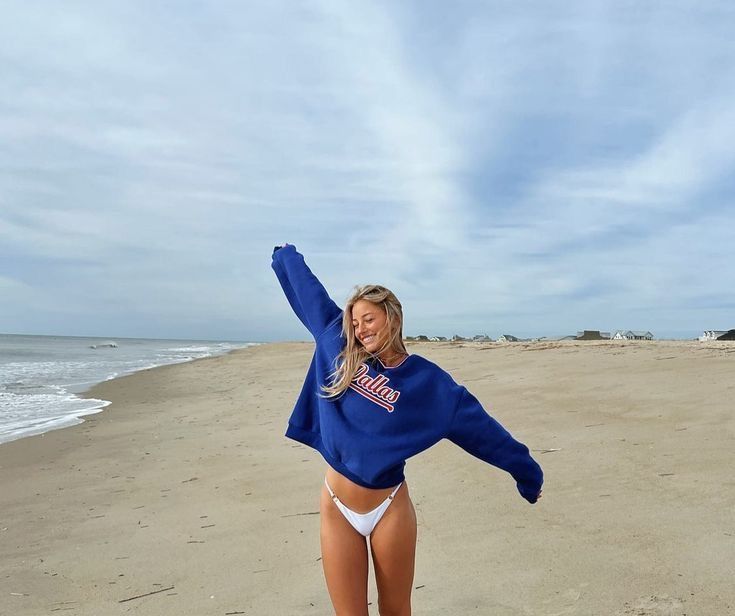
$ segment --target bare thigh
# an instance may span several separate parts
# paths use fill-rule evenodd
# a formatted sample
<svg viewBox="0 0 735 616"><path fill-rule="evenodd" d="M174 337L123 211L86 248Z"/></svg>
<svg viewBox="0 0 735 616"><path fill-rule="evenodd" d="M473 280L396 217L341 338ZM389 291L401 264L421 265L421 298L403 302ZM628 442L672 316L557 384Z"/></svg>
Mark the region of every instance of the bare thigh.
<svg viewBox="0 0 735 616"><path fill-rule="evenodd" d="M322 488L320 499L320 532L323 570L331 600L337 616L367 616L368 556L366 538L356 531L337 508L325 487Z"/></svg>
<svg viewBox="0 0 735 616"><path fill-rule="evenodd" d="M372 555L378 592L379 609L381 616L411 616L411 596L414 574L417 528L415 511L408 492L408 487L405 482L370 537Z"/></svg>

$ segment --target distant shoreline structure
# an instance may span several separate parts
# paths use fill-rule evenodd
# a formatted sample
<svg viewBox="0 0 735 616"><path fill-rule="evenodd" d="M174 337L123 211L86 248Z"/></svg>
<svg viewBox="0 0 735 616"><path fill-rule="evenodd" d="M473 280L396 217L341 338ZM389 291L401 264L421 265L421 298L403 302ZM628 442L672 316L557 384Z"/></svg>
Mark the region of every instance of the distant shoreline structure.
<svg viewBox="0 0 735 616"><path fill-rule="evenodd" d="M712 341L716 340L721 341L730 341L735 340L735 329L728 330L707 330L697 339L700 341Z"/></svg>
<svg viewBox="0 0 735 616"><path fill-rule="evenodd" d="M503 334L494 339L486 334L479 334L467 337L456 334L450 338L443 336L430 336L423 334L415 336L405 336L404 340L408 342L487 342L498 343L531 342L588 341L652 341L656 340L652 332L645 330L618 330L613 334L599 330L581 330L574 335L529 337L525 338L509 334ZM735 340L735 329L728 330L705 330L703 334L696 338L683 338L680 340L696 340L704 342L713 341L730 341ZM659 338L659 340L666 340L669 338ZM671 338L672 341L678 338Z"/></svg>

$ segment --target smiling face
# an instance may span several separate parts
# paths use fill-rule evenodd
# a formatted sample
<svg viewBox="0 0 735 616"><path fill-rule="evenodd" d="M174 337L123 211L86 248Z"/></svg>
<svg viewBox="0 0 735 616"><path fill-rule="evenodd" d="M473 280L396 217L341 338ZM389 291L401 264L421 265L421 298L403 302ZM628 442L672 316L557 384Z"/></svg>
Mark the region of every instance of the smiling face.
<svg viewBox="0 0 735 616"><path fill-rule="evenodd" d="M353 304L352 311L352 324L357 341L364 346L367 351L371 353L375 353L382 349L386 342L390 333L388 330L387 317L384 309L380 306L364 299L360 299Z"/></svg>

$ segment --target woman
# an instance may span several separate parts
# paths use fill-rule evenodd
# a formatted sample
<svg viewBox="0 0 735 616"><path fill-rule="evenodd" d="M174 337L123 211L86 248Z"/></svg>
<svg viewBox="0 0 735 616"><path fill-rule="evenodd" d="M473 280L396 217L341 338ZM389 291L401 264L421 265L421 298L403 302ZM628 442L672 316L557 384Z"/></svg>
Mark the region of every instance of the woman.
<svg viewBox="0 0 735 616"><path fill-rule="evenodd" d="M292 244L274 248L272 265L291 307L316 340L316 350L285 435L318 450L328 463L320 504L322 562L328 589L337 616L367 616L368 551L366 542L369 537L379 598L380 616L410 616L416 543L416 516L403 475L406 460L446 437L475 456L512 474L522 497L534 504L541 495L542 471L527 449L486 413L476 398L437 365L415 354L408 354L402 340L402 306L392 292L376 284L357 288L343 311L335 304Z"/></svg>

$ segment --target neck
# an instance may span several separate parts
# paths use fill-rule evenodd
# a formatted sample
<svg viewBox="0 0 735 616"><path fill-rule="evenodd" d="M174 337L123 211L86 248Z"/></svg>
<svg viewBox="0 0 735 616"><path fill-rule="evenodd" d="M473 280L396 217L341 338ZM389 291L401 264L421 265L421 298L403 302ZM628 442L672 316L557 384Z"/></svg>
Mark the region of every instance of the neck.
<svg viewBox="0 0 735 616"><path fill-rule="evenodd" d="M393 351L389 351L378 356L380 360L386 367L390 367L394 366L402 360L406 355L406 353Z"/></svg>

